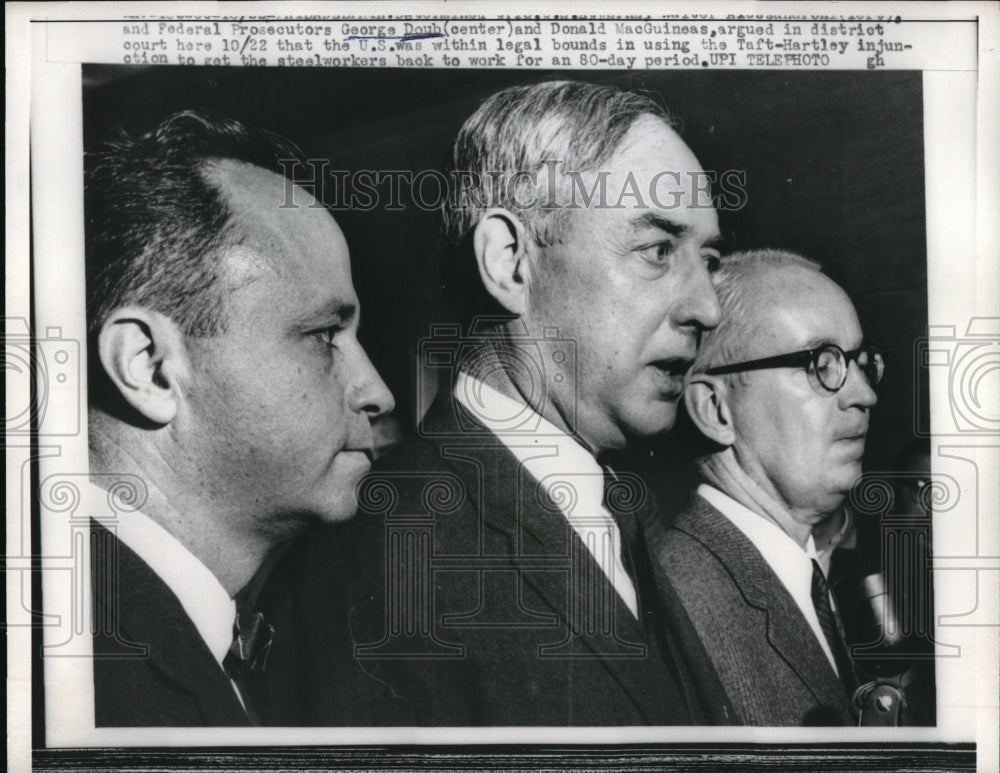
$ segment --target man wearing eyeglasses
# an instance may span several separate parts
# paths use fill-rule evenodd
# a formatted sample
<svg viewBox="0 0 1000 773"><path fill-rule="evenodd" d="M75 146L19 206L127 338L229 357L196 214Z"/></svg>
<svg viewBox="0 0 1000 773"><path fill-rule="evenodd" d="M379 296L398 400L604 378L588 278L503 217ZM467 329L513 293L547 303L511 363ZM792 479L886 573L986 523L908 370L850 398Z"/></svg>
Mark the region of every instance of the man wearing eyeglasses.
<svg viewBox="0 0 1000 773"><path fill-rule="evenodd" d="M689 615L732 704L734 723L754 725L823 725L855 723L851 700L857 684L839 620L817 552L813 534L839 514L850 488L859 475L874 392L885 366L881 352L864 342L858 317L848 296L810 260L785 252L767 250L735 254L724 259L715 279L724 322L705 334L685 396L687 412L707 443L698 463L702 482L662 544L657 560L665 595Z"/></svg>

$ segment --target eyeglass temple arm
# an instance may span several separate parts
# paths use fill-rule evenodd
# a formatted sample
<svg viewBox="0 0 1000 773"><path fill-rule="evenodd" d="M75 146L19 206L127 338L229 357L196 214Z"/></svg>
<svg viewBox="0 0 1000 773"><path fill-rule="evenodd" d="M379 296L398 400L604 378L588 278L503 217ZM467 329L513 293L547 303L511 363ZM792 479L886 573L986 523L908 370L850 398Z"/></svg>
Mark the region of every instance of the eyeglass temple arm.
<svg viewBox="0 0 1000 773"><path fill-rule="evenodd" d="M810 362L813 355L818 349L810 350L773 356L761 359L710 368L702 372L708 375L721 375L784 365L792 366ZM843 351L846 362L855 361L862 352L873 350L884 358L892 349L872 344L865 344L855 350Z"/></svg>
<svg viewBox="0 0 1000 773"><path fill-rule="evenodd" d="M779 355L740 363L710 368L703 372L708 375L721 375L757 369L763 369L783 365L795 366L810 362L812 351L804 351L795 353Z"/></svg>

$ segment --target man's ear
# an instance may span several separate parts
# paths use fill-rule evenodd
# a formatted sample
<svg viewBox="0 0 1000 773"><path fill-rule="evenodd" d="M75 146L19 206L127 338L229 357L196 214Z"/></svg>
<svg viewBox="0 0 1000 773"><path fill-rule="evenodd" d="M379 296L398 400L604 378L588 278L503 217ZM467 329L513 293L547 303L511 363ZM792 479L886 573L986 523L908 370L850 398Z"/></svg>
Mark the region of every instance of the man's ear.
<svg viewBox="0 0 1000 773"><path fill-rule="evenodd" d="M505 209L493 209L487 211L477 225L473 233L473 244L481 279L486 290L508 311L517 315L523 314L526 308L527 296L528 267L527 254L530 241L524 224L517 216Z"/></svg>
<svg viewBox="0 0 1000 773"><path fill-rule="evenodd" d="M174 322L160 313L141 307L124 307L114 311L103 324L97 338L98 356L108 378L130 406L156 426L166 425L176 416L181 396L180 384L188 369L187 353L182 332Z"/></svg>
<svg viewBox="0 0 1000 773"><path fill-rule="evenodd" d="M728 386L722 378L701 373L691 375L684 396L687 411L692 421L702 434L719 445L727 447L735 443L735 431L732 421L732 416L728 402Z"/></svg>

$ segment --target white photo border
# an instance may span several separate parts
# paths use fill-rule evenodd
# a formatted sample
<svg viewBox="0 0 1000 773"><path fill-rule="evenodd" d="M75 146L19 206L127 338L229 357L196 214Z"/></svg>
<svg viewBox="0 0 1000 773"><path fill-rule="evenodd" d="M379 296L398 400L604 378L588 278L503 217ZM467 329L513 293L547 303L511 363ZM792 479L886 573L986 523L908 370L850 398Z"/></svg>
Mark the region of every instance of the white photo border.
<svg viewBox="0 0 1000 773"><path fill-rule="evenodd" d="M939 599L977 599L969 618L947 626L952 641L959 639L968 657L939 660L938 701L946 709L937 729L901 728L897 731L725 728L723 745L717 728L516 729L364 728L94 730L92 693L78 691L79 664L89 662L89 636L69 636L57 625L43 626L46 647L60 646L63 657L45 658L45 687L72 700L46 700L45 733L39 732L37 711L32 713L32 682L38 678L32 652L41 644L35 595L41 589L47 614L88 620L89 592L65 577L89 578L86 551L75 554L64 533L42 538L30 528L34 488L51 474L78 475L87 469L86 386L80 370L74 389L54 387L39 397L48 401L34 435L6 434L7 469L8 753L15 764L25 765L41 737L48 748L35 757L36 766L57 769L74 765L69 748L101 746L82 758L131 767L275 767L335 763L377 768L390 759L402 767L428 758L441 767L498 764L499 745L526 766L587 765L587 744L597 760L640 766L652 758L681 765L700 749L722 762L732 753L795 766L857 752L877 770L902 759L957 768L968 765L971 746L981 769L997 766L997 634L998 526L982 514L999 512L996 483L983 474L963 478L976 492L979 510L973 533L935 528ZM216 3L83 3L68 7L63 4L12 4L7 7L7 345L22 320L35 347L57 339L84 341L81 67L61 45L52 57L54 21L216 14ZM996 221L1000 162L998 36L1000 14L994 4L968 3L856 4L710 3L697 10L765 16L770 13L897 15L927 24L978 20L974 68L928 65L924 69L925 164L930 338L945 341L969 336L974 320L1000 321L1000 241ZM951 425L960 396L942 373L931 385L931 410L937 465L961 458L982 472L996 460L997 434L971 434ZM402 16L393 5L372 3L313 3L275 6L252 3L226 6L225 15L247 15ZM415 14L461 17L524 12L514 1L510 5L415 3L405 9ZM27 372L14 370L7 376L8 407L36 402ZM603 14L597 3L534 5L530 10L583 18ZM287 746L385 747L375 751L332 749L300 757ZM636 13L683 14L685 6L635 3ZM265 761L259 751L209 751L219 747L274 747ZM76 415L76 433L49 430ZM574 744L546 756L543 750L555 744ZM154 752L123 747L176 747ZM456 743L457 758L445 748Z"/></svg>

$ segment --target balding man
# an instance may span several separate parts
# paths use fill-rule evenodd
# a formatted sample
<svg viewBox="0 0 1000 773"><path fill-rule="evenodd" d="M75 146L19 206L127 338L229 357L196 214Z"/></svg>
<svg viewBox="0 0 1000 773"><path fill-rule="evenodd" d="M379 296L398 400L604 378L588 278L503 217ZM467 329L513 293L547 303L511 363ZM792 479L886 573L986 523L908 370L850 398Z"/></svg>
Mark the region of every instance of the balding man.
<svg viewBox="0 0 1000 773"><path fill-rule="evenodd" d="M855 675L817 552L814 532L825 532L860 473L870 412L884 365L879 349L865 343L855 309L843 290L819 270L817 263L790 253L770 250L735 254L724 258L715 279L724 321L704 338L685 397L688 414L709 445L698 464L703 482L658 551L660 577L693 622L732 705L734 723L758 725L852 724Z"/></svg>
<svg viewBox="0 0 1000 773"><path fill-rule="evenodd" d="M295 160L296 150L271 134L192 113L180 113L141 137L121 137L87 154L85 195L87 295L90 365L89 428L91 472L103 488L136 485L138 510L96 527L93 593L98 634L94 641L96 718L98 726L246 725L257 717L248 692L249 674L265 664L274 630L251 609L237 616L236 600L271 550L315 521L339 521L353 516L357 506L355 488L374 456L371 419L392 409L393 400L356 338L359 312L345 240L333 217L305 191L291 186L281 174L281 163ZM285 202L288 190L295 191L296 205Z"/></svg>

